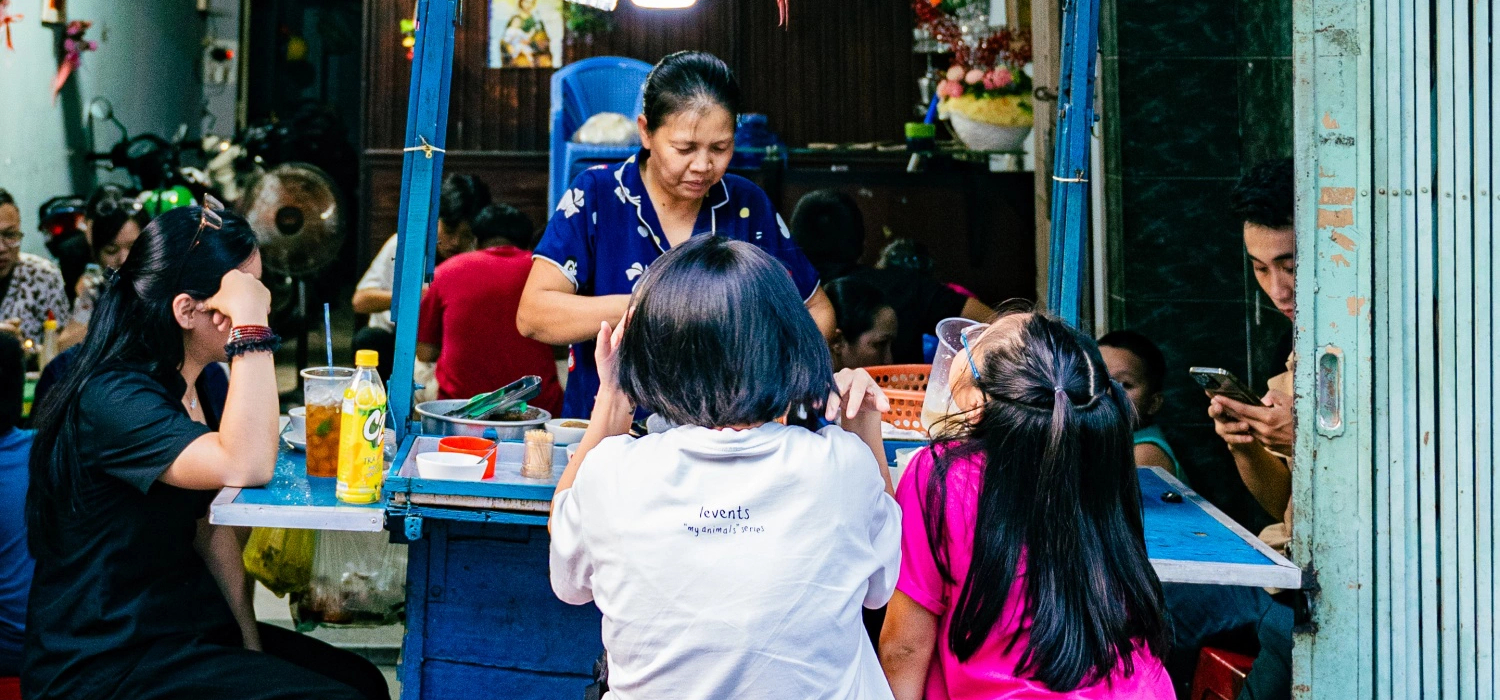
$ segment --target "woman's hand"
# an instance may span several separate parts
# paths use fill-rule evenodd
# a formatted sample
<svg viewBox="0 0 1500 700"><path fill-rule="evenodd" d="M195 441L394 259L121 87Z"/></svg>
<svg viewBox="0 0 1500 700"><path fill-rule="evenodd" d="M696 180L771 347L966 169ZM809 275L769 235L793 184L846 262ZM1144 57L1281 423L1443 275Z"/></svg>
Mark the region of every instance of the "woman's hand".
<svg viewBox="0 0 1500 700"><path fill-rule="evenodd" d="M222 329L226 326L267 325L272 295L259 279L238 269L227 271L222 279L220 290L213 296L199 304L199 310L215 313L214 324Z"/></svg>

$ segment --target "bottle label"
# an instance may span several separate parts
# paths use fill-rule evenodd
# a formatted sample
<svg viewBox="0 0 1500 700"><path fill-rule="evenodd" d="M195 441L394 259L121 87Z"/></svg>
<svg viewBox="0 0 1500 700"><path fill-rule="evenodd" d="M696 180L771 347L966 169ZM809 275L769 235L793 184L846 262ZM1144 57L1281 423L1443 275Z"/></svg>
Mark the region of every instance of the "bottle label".
<svg viewBox="0 0 1500 700"><path fill-rule="evenodd" d="M337 497L340 501L356 504L368 504L380 501L384 475L383 449L386 397L382 388L376 383L357 380L346 392L341 419L337 490Z"/></svg>

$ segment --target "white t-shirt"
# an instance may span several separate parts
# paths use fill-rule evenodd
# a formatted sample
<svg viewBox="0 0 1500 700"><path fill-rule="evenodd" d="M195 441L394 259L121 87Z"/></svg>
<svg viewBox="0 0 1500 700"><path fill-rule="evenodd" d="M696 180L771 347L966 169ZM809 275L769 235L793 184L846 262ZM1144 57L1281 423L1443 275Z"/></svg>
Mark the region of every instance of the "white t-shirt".
<svg viewBox="0 0 1500 700"><path fill-rule="evenodd" d="M395 260L397 248L397 236L392 235L373 258L367 270L356 286L356 290L376 289L389 292L393 290L394 283ZM391 331L395 329L389 309L382 312L370 314L368 327Z"/></svg>
<svg viewBox="0 0 1500 700"><path fill-rule="evenodd" d="M572 488L559 495L554 506L550 560L552 587L562 600L576 605L594 601L602 612L612 700L672 698L823 698L845 700L889 699L893 697L862 623L861 608L887 604L899 574L901 516L895 500L887 494L874 457L861 439L834 426L814 432L772 423L745 432L686 426L642 438L610 437L588 454Z"/></svg>

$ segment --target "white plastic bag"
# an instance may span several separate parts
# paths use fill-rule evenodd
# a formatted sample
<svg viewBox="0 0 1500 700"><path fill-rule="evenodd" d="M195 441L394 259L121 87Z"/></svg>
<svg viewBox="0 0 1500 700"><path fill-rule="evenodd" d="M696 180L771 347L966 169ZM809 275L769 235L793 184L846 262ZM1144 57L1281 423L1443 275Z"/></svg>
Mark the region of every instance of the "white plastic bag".
<svg viewBox="0 0 1500 700"><path fill-rule="evenodd" d="M356 626L378 626L398 623L404 617L407 552L405 545L391 544L387 533L324 531L319 534L312 565L312 574L306 590L291 594L292 615L299 631L307 631L319 625Z"/></svg>
<svg viewBox="0 0 1500 700"><path fill-rule="evenodd" d="M640 137L636 122L625 115L611 112L602 112L592 116L573 134L572 141L579 143L606 145L638 145Z"/></svg>

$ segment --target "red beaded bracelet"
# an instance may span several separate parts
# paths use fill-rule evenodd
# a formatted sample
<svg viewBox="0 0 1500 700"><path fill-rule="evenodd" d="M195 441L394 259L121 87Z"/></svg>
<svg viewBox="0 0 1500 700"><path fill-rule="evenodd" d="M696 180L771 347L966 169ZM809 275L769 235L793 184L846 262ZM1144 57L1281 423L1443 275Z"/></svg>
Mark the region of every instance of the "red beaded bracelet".
<svg viewBox="0 0 1500 700"><path fill-rule="evenodd" d="M258 325L248 325L244 326L236 326L231 329L229 342L246 341L259 341L268 339L276 335L270 327Z"/></svg>

